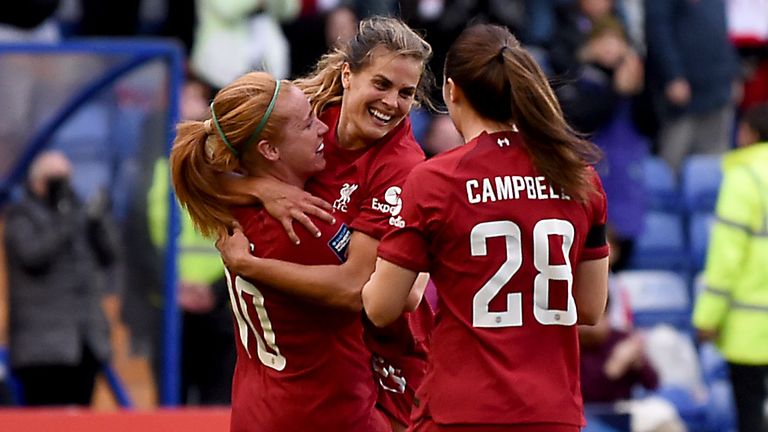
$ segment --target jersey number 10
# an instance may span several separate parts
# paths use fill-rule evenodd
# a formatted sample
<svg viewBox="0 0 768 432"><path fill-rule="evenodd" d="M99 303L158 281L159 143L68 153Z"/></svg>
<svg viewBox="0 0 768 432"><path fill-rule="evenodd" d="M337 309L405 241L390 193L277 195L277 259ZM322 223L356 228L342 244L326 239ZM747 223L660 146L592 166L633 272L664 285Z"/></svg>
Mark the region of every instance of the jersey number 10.
<svg viewBox="0 0 768 432"><path fill-rule="evenodd" d="M250 330L256 341L256 349L258 357L262 364L278 371L282 371L286 365L286 358L280 354L280 350L276 343L276 336L271 322L265 308L263 295L254 285L238 276L235 278L233 290L231 274L225 268L232 309L238 325L240 340L248 356L252 358L248 335ZM251 299L251 305L255 311L263 332L263 338L256 329L248 313L249 305L244 294L249 294ZM273 352L268 351L268 347Z"/></svg>
<svg viewBox="0 0 768 432"><path fill-rule="evenodd" d="M534 316L539 323L546 325L574 325L577 320L577 313L572 291L573 279L572 269L569 259L569 253L574 237L574 227L569 221L557 219L546 219L538 222L533 229L533 247L534 265L538 273L534 279L533 302ZM489 304L522 266L522 248L520 227L512 221L494 221L477 224L473 228L470 235L471 256L487 256L487 239L494 237L504 237L506 248L506 259L496 272L475 294L473 300L473 326L487 328L523 326L522 301L522 293L507 293L507 309L502 312L493 312L489 310ZM567 310L553 310L548 308L549 298L549 284L551 280L567 281ZM555 265L550 263L550 245L549 238L552 234L562 236L562 253L566 263Z"/></svg>

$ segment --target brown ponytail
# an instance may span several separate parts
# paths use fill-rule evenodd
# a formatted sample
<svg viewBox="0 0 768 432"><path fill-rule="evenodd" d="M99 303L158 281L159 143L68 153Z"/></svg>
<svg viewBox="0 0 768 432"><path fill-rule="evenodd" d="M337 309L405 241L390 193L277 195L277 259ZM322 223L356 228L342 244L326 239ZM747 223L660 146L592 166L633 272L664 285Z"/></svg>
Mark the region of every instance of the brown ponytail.
<svg viewBox="0 0 768 432"><path fill-rule="evenodd" d="M580 137L566 122L558 101L543 72L531 55L521 47L519 41L504 27L481 23L468 28L458 37L446 55L445 76L452 79L463 91L470 104L481 116L497 122L516 126L522 135L528 151L538 171L556 185L560 186L573 198L584 201L594 188L588 166L597 162L601 155L599 148L592 143Z"/></svg>

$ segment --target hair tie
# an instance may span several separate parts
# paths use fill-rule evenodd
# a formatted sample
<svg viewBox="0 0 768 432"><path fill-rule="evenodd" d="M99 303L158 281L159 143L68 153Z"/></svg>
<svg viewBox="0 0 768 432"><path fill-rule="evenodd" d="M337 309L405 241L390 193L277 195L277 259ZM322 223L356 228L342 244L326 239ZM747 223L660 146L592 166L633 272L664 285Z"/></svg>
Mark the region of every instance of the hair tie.
<svg viewBox="0 0 768 432"><path fill-rule="evenodd" d="M211 135L213 132L211 119L208 119L203 122L204 129L207 135Z"/></svg>
<svg viewBox="0 0 768 432"><path fill-rule="evenodd" d="M498 52L497 56L497 60L502 64L504 63L504 51L507 50L511 50L509 46L505 45L503 45Z"/></svg>
<svg viewBox="0 0 768 432"><path fill-rule="evenodd" d="M236 158L240 157L236 150L229 141L222 129L219 122L214 109L214 102L212 101L210 105L210 108L213 122L219 135L222 139L224 143L229 149Z"/></svg>

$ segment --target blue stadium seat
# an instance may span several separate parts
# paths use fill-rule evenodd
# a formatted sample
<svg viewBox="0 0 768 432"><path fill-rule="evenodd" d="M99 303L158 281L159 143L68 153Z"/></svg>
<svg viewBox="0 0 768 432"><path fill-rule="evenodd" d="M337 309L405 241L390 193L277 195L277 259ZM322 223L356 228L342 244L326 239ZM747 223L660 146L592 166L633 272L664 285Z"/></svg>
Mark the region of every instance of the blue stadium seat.
<svg viewBox="0 0 768 432"><path fill-rule="evenodd" d="M681 189L685 205L688 212L713 212L714 210L720 183L722 178L721 166L722 156L718 154L698 154L688 156L683 162L681 173Z"/></svg>
<svg viewBox="0 0 768 432"><path fill-rule="evenodd" d="M683 218L681 214L672 212L648 211L644 216L644 229L637 239L628 266L633 269L648 269L671 270L687 274L689 267L689 256L684 233Z"/></svg>
<svg viewBox="0 0 768 432"><path fill-rule="evenodd" d="M629 295L629 301L636 326L642 328L649 328L659 324L668 324L680 330L690 330L691 303L686 279L678 273L671 271L649 270L625 270L616 274L616 279Z"/></svg>
<svg viewBox="0 0 768 432"><path fill-rule="evenodd" d="M691 269L696 272L702 269L705 263L711 227L715 219L714 214L709 212L697 212L690 215L688 226L688 234L689 248L691 256Z"/></svg>
<svg viewBox="0 0 768 432"><path fill-rule="evenodd" d="M666 161L656 156L647 156L643 162L643 175L645 184L648 194L648 205L650 210L665 211L678 211L683 209L680 203L678 187L673 171Z"/></svg>
<svg viewBox="0 0 768 432"><path fill-rule="evenodd" d="M616 404L604 403L584 403L584 414L587 422L586 427L582 429L582 432L622 432L630 430L631 421L629 412Z"/></svg>

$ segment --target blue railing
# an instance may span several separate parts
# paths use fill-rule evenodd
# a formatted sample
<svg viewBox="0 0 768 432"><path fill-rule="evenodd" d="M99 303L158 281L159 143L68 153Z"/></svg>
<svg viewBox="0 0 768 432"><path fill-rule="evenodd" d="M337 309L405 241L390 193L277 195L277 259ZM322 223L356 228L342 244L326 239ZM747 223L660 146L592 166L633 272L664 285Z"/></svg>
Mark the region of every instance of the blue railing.
<svg viewBox="0 0 768 432"><path fill-rule="evenodd" d="M0 184L0 209L6 204L14 187L22 182L29 167L36 156L50 145L55 134L77 111L104 90L131 72L151 61L161 60L166 63L169 73L166 148L166 154L169 153L179 115L180 89L184 79L182 50L178 44L170 40L140 39L84 39L80 40L69 40L59 44L0 44L0 56L11 54L53 55L60 54L98 54L125 57L123 61L113 66L75 93L30 139L8 175ZM172 190L169 190L169 212L167 246L165 255L163 335L163 356L160 387L160 403L167 406L177 405L180 400L180 316L176 303L176 275L177 235L179 228L179 216ZM118 403L124 407L132 407L131 402L118 377L111 368L107 367L107 379Z"/></svg>

